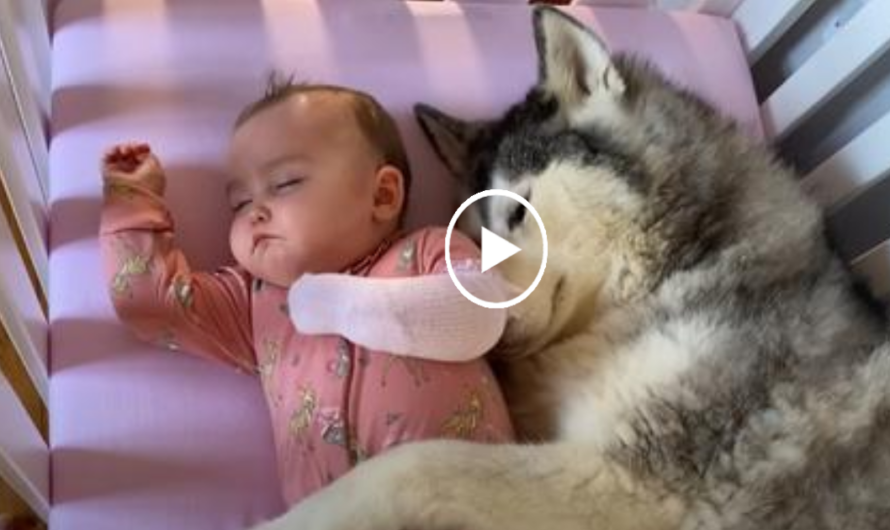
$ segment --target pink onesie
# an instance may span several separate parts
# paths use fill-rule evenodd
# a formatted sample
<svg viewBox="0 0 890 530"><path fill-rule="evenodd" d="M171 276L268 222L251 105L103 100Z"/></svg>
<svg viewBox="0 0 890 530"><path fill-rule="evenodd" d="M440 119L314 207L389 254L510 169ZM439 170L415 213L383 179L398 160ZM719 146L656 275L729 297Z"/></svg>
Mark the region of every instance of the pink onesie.
<svg viewBox="0 0 890 530"><path fill-rule="evenodd" d="M287 289L264 283L237 267L226 267L212 273L192 271L184 255L174 245L173 220L161 197L143 184L117 180L106 182L100 236L103 260L112 299L119 317L141 338L170 349L186 351L223 361L247 373L260 375L271 416L285 501L291 505L334 480L362 460L406 441L446 437L488 442L512 441L513 434L503 398L486 362L481 359L463 363L444 363L369 351L337 336L313 336L298 334L288 317ZM445 229L424 229L386 242L346 272L359 276L403 277L445 272ZM479 260L478 248L469 240L454 232L451 243L452 260Z"/></svg>

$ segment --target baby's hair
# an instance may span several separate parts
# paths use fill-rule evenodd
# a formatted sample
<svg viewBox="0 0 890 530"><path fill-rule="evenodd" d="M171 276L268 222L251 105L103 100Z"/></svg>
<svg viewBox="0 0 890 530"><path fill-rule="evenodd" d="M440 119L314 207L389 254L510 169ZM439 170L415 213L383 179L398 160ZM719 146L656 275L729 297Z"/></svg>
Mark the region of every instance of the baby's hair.
<svg viewBox="0 0 890 530"><path fill-rule="evenodd" d="M399 169L403 175L405 198L409 195L411 183L411 172L406 152L398 129L393 118L375 98L367 93L338 85L320 84L295 81L295 75L286 76L274 70L268 77L265 93L262 97L246 106L237 117L234 127L236 129L260 111L279 103L294 95L316 92L324 92L349 96L352 102L356 121L364 137L383 158L383 162Z"/></svg>

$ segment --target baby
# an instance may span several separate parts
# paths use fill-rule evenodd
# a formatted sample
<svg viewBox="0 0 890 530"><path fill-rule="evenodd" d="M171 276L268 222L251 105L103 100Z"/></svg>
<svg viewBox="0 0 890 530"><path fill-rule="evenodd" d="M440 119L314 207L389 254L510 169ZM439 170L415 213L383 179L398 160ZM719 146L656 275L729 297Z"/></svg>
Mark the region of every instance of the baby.
<svg viewBox="0 0 890 530"><path fill-rule="evenodd" d="M508 442L514 437L503 399L483 355L504 328L460 296L447 275L444 229L429 229L403 234L401 225L411 172L394 120L366 93L335 86L296 84L272 80L265 96L247 107L237 119L230 147L227 192L233 214L229 243L237 265L212 272L193 271L174 243L174 224L164 202L165 174L147 144L122 144L105 153L102 170L105 186L100 238L107 279L118 316L142 338L171 349L180 349L222 361L261 378L272 420L284 497L290 506L342 475L360 461L406 441L445 437L487 442ZM472 241L454 231L450 246L451 261L459 271L479 271L479 250ZM440 316L448 329L436 326Z"/></svg>

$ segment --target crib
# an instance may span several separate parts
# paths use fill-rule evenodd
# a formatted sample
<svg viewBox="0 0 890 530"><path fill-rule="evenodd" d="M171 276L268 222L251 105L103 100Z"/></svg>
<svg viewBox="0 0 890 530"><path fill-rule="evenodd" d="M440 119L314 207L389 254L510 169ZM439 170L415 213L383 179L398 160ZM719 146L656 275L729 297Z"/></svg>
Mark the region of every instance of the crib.
<svg viewBox="0 0 890 530"><path fill-rule="evenodd" d="M491 115L522 95L535 77L528 1L521 0L0 0L0 427L0 528L106 529L238 529L282 511L262 394L254 379L188 356L137 342L114 318L99 271L96 238L101 192L97 158L108 143L137 138L152 142L168 169L170 203L178 225L177 237L197 268L209 268L229 261L225 241L221 165L224 143L238 109L262 93L264 76L272 67L313 80L346 84L369 90L394 112L405 137L416 181L408 213L409 225L446 224L454 207L454 187L410 116L411 104L423 100L465 117ZM646 55L676 81L689 86L737 120L752 135L776 146L783 157L799 170L805 190L825 206L829 239L880 301L890 299L890 0L552 0L595 28L611 48Z"/></svg>

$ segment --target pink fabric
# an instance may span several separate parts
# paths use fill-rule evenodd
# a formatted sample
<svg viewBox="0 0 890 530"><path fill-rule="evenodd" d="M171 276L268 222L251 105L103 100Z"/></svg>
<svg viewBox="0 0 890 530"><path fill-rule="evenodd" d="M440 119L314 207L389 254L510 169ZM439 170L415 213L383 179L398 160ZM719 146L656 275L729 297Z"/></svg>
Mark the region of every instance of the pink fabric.
<svg viewBox="0 0 890 530"><path fill-rule="evenodd" d="M452 181L435 158L410 115L410 106L420 100L466 116L490 116L523 94L535 73L529 11L526 5L421 2L318 0L126 0L63 0L56 13L53 40L53 101L51 163L51 418L54 509L50 520L53 530L236 529L282 510L274 457L274 444L262 394L254 381L227 368L140 344L116 319L102 278L97 239L101 186L97 165L104 147L128 138L149 141L164 159L169 174L168 199L179 228L176 240L201 269L229 262L224 226L229 222L219 167L232 120L242 105L260 94L264 75L273 64L312 80L353 85L374 92L395 114L404 133L417 178L412 194L409 219L412 226L447 222L454 207ZM611 46L644 54L754 131L759 131L756 102L745 60L731 22L705 16L579 7L568 10L597 26Z"/></svg>
<svg viewBox="0 0 890 530"><path fill-rule="evenodd" d="M513 437L506 406L487 363L481 358L459 363L445 363L367 350L335 335L309 335L297 332L291 323L287 289L252 278L240 268L225 267L211 273L192 270L185 255L174 245L174 224L158 189L121 179L106 180L100 234L100 243L107 287L119 317L142 339L173 351L185 351L220 361L261 380L271 416L284 499L290 506L333 481L361 461L406 441L445 437L490 442L506 442ZM394 279L439 274L445 269L445 229L424 229L396 239L395 235L348 271L349 276ZM453 262L480 261L479 252L472 240L454 233L450 242Z"/></svg>

